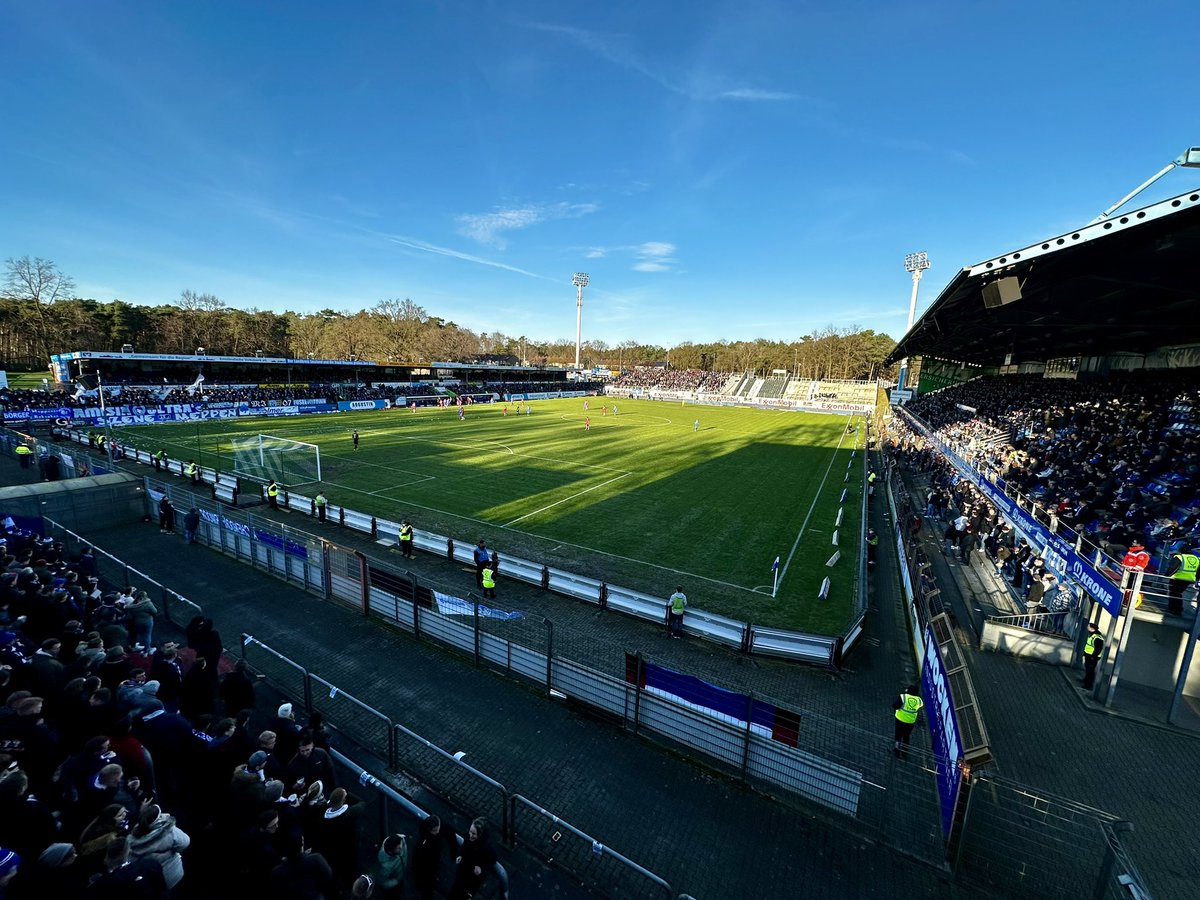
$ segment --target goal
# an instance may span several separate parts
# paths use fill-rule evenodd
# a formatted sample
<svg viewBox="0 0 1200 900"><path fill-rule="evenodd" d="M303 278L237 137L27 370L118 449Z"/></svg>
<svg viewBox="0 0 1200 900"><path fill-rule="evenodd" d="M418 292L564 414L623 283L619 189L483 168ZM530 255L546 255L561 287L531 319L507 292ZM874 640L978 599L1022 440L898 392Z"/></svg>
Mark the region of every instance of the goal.
<svg viewBox="0 0 1200 900"><path fill-rule="evenodd" d="M321 464L319 447L314 444L296 441L266 434L231 439L233 454L233 474L261 481L274 480L283 486L297 486L321 481Z"/></svg>

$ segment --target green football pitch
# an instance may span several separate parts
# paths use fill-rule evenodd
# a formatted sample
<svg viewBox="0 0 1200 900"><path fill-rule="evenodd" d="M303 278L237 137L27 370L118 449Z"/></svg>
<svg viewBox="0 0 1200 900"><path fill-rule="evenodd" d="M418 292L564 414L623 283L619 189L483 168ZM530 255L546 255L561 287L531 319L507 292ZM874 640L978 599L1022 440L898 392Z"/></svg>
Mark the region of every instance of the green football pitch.
<svg viewBox="0 0 1200 900"><path fill-rule="evenodd" d="M694 606L755 624L829 634L840 632L850 620L859 548L861 454L849 465L858 437L845 417L772 410L710 407L618 399L592 397L585 412L582 398L534 402L528 415L516 404L469 405L461 422L457 409L402 409L279 418L242 419L121 429L120 441L226 471L232 468L231 438L266 434L319 445L324 488L330 502L393 521L408 517L416 527L473 543L481 538L500 553L543 563L665 598L680 584ZM842 490L848 491L841 528L843 559L827 569ZM778 594L772 599L772 562L780 556ZM816 599L825 576L832 577L829 599ZM358 429L361 448L353 450L350 434ZM296 487L308 497L316 493L315 485Z"/></svg>

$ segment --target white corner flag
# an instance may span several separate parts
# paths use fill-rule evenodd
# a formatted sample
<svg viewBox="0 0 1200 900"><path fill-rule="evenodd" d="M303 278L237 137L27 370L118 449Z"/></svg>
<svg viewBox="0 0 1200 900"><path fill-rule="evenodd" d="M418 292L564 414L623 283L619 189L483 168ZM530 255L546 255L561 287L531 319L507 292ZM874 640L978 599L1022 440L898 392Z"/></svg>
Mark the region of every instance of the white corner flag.
<svg viewBox="0 0 1200 900"><path fill-rule="evenodd" d="M780 558L777 554L777 556L772 564L773 578L772 598L776 596L780 563Z"/></svg>

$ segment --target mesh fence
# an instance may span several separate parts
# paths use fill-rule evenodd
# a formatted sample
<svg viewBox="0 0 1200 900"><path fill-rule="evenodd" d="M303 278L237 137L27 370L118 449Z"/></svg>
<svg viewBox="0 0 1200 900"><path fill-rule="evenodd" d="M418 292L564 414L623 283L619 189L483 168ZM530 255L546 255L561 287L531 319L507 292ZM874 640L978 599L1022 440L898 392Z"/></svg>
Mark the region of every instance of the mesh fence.
<svg viewBox="0 0 1200 900"><path fill-rule="evenodd" d="M1113 869L1113 853L1121 852L1122 872L1140 879L1114 833L1115 818L1107 813L991 775L972 777L955 862L956 875L963 882L1004 897L1075 898L1082 896L1129 896L1110 883L1109 874Z"/></svg>
<svg viewBox="0 0 1200 900"><path fill-rule="evenodd" d="M616 853L591 836L565 822L558 816L517 795L512 798L512 832L516 843L540 856L546 863L566 869L586 885L607 897L620 898L645 898L649 900L669 900L673 895L668 883Z"/></svg>

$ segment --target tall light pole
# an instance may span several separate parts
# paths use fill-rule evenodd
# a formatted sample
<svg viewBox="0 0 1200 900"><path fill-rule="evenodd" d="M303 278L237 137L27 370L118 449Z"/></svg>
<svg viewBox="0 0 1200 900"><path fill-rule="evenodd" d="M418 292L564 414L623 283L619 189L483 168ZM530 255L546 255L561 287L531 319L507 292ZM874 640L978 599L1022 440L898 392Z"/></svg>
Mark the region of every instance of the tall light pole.
<svg viewBox="0 0 1200 900"><path fill-rule="evenodd" d="M931 266L926 251L907 254L905 260L905 267L912 277L912 288L906 333L911 331L915 318L915 314L919 285L923 272ZM906 389L908 358L902 360L897 386L901 390Z"/></svg>
<svg viewBox="0 0 1200 900"><path fill-rule="evenodd" d="M573 277L573 283L577 288L577 332L575 362L576 369L580 368L581 336L581 324L583 300L583 288L589 284L589 275L585 273L575 273Z"/></svg>

